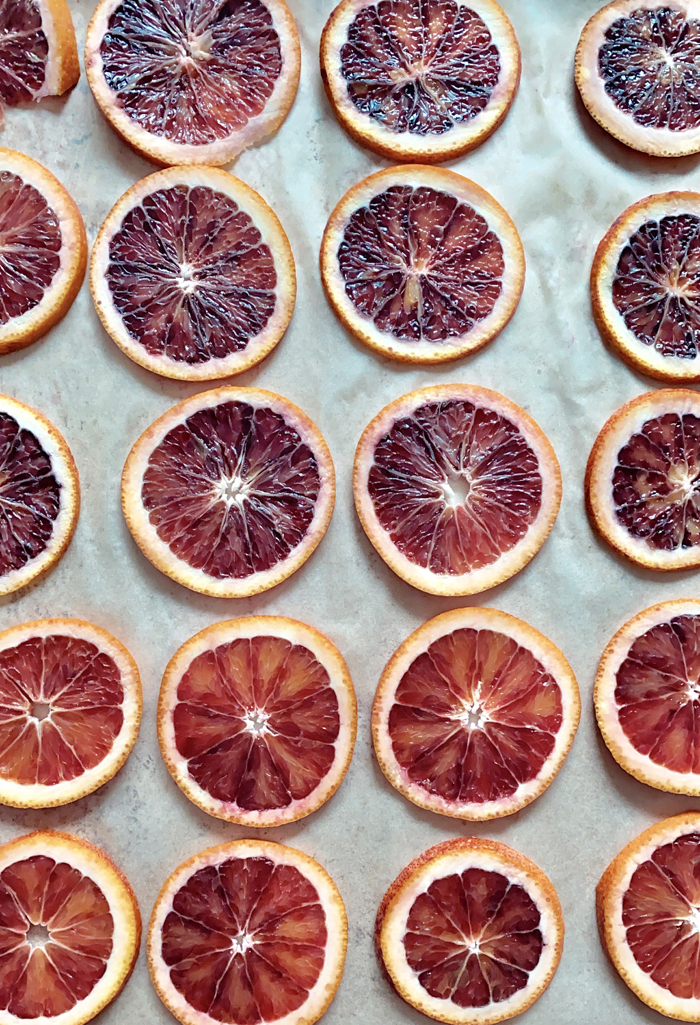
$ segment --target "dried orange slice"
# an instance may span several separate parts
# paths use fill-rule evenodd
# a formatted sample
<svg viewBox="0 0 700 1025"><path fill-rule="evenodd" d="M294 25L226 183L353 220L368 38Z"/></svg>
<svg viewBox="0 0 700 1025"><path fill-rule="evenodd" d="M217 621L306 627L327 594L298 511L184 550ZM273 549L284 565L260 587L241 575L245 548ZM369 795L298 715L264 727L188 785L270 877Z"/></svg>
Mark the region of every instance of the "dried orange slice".
<svg viewBox="0 0 700 1025"><path fill-rule="evenodd" d="M416 160L431 163L456 158L483 142L502 123L515 97L520 77L520 50L510 21L495 0L426 0L403 0L399 5L377 0L342 0L327 20L321 39L320 54L321 74L329 99L342 126L354 139L384 156L397 161Z"/></svg>
<svg viewBox="0 0 700 1025"><path fill-rule="evenodd" d="M81 286L87 261L87 241L82 217L70 195L52 174L36 161L18 152L0 148L0 235L3 257L0 267L0 354L23 348L41 337L66 315Z"/></svg>
<svg viewBox="0 0 700 1025"><path fill-rule="evenodd" d="M131 974L138 954L142 923L136 898L127 880L102 850L72 835L51 831L34 832L0 846L0 1025L54 1022L58 1025L82 1025L93 1018L118 995Z"/></svg>
<svg viewBox="0 0 700 1025"><path fill-rule="evenodd" d="M66 441L56 428L40 413L9 397L0 395L0 594L6 594L23 587L48 570L61 558L72 538L78 519L80 503L78 472Z"/></svg>
<svg viewBox="0 0 700 1025"><path fill-rule="evenodd" d="M101 228L91 255L90 284L95 306L106 331L132 360L163 376L188 380L209 380L239 373L265 359L281 338L292 316L296 291L295 267L290 244L279 220L261 196L238 179L217 168L177 167L154 173L131 187L112 209Z"/></svg>
<svg viewBox="0 0 700 1025"><path fill-rule="evenodd" d="M252 616L214 624L189 639L170 660L162 681L158 711L158 735L163 758L172 776L187 797L209 814L244 825L264 827L293 822L315 811L333 795L342 781L352 758L357 722L357 706L351 678L342 656L326 637L308 625L285 617Z"/></svg>
<svg viewBox="0 0 700 1025"><path fill-rule="evenodd" d="M183 4L176 0L100 0L87 29L85 49L86 75L95 100L112 127L140 154L156 163L167 165L199 163L219 166L232 160L242 151L276 131L287 116L296 95L300 72L300 43L292 15L283 0L248 0L244 3L222 5L213 0L203 0L196 4Z"/></svg>
<svg viewBox="0 0 700 1025"><path fill-rule="evenodd" d="M342 323L366 345L385 356L413 363L437 363L455 359L482 348L503 329L514 314L522 293L525 270L524 251L516 227L504 209L484 189L453 171L427 166L391 167L372 175L351 188L333 210L324 233L321 250L321 273L328 300Z"/></svg>
<svg viewBox="0 0 700 1025"><path fill-rule="evenodd" d="M523 621L492 608L462 608L436 616L412 633L391 657L380 679L372 711L372 733L377 760L388 781L402 794L420 807L448 816L468 820L490 819L517 812L543 793L559 771L572 744L580 716L580 698L575 677L564 655L547 638Z"/></svg>
<svg viewBox="0 0 700 1025"><path fill-rule="evenodd" d="M0 100L4 105L11 106L51 96L61 95L77 83L80 75L76 38L69 8L65 0L4 0L0 12Z"/></svg>
<svg viewBox="0 0 700 1025"><path fill-rule="evenodd" d="M669 4L654 0L614 0L594 14L583 29L576 52L575 77L582 99L590 114L606 131L631 148L657 156L675 157L700 152L700 109L697 102L697 43L700 36L700 21L695 0L673 0Z"/></svg>
<svg viewBox="0 0 700 1025"><path fill-rule="evenodd" d="M356 509L366 534L381 557L397 575L419 589L433 594L458 595L478 593L513 576L533 558L551 532L561 501L561 479L558 461L546 436L524 410L496 392L473 385L455 384L425 388L408 394L386 406L367 426L357 446L353 480Z"/></svg>
<svg viewBox="0 0 700 1025"><path fill-rule="evenodd" d="M557 893L546 875L522 854L499 842L471 837L438 843L408 865L387 890L378 911L375 930L377 954L396 991L408 1003L431 1018L452 1025L493 1025L522 1012L532 1005L549 985L560 962L565 927Z"/></svg>
<svg viewBox="0 0 700 1025"><path fill-rule="evenodd" d="M643 1002L666 1016L693 1023L700 1020L700 813L691 812L669 818L652 826L625 847L609 865L597 886L597 914L602 945L622 979Z"/></svg>
<svg viewBox="0 0 700 1025"><path fill-rule="evenodd" d="M594 528L618 551L640 565L657 570L683 569L700 565L700 396L692 390L662 389L638 397L617 410L604 425L589 456L585 482L587 508Z"/></svg>
<svg viewBox="0 0 700 1025"><path fill-rule="evenodd" d="M330 452L317 426L288 399L264 390L248 388L220 388L196 395L174 406L150 426L136 442L127 458L122 477L122 502L125 519L139 547L159 570L190 589L218 597L239 597L258 593L286 579L308 559L323 537L331 517L335 495L335 476Z"/></svg>
<svg viewBox="0 0 700 1025"><path fill-rule="evenodd" d="M183 1025L255 1025L279 1022L288 1025L312 1025L327 1011L341 980L347 944L347 920L343 901L332 879L314 859L291 848L276 843L245 839L211 848L187 860L168 878L156 901L148 933L148 961L154 985L163 1003Z"/></svg>

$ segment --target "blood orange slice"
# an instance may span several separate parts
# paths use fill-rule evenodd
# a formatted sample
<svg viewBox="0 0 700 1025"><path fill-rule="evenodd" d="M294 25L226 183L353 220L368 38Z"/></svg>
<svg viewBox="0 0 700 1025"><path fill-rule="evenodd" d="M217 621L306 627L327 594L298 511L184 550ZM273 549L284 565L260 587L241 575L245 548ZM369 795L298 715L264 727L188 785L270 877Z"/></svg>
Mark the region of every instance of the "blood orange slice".
<svg viewBox="0 0 700 1025"><path fill-rule="evenodd" d="M582 31L576 54L575 69L576 82L584 103L592 117L615 138L634 149L657 156L682 156L700 151L700 108L697 101L697 48L700 37L700 22L696 0L614 0L594 14Z"/></svg>
<svg viewBox="0 0 700 1025"><path fill-rule="evenodd" d="M183 1025L250 1025L278 1022L288 1025L312 1025L325 1013L340 983L347 945L347 920L342 899L332 879L316 861L299 851L275 843L252 840L241 840L205 850L180 866L165 883L157 899L148 932L148 959L153 983L162 1001Z"/></svg>
<svg viewBox="0 0 700 1025"><path fill-rule="evenodd" d="M525 411L494 391L471 385L455 384L427 388L412 392L386 406L365 429L356 451L353 482L357 511L365 532L381 557L400 578L428 593L454 595L479 593L514 575L532 559L546 539L556 519L561 497L561 478L557 459L545 435Z"/></svg>
<svg viewBox="0 0 700 1025"><path fill-rule="evenodd" d="M103 851L71 835L50 831L32 833L0 846L0 1025L54 1022L58 1025L82 1025L100 1012L118 995L132 972L138 954L141 932L141 921L136 898L127 880Z"/></svg>
<svg viewBox="0 0 700 1025"><path fill-rule="evenodd" d="M376 352L399 360L418 363L445 362L473 352L490 342L512 318L522 293L525 269L523 248L516 227L504 209L479 186L452 171L426 166L390 167L361 181L344 196L332 212L323 236L321 251L322 278L330 304L345 327Z"/></svg>
<svg viewBox="0 0 700 1025"><path fill-rule="evenodd" d="M80 500L78 474L72 455L64 438L50 422L38 412L7 396L0 396L0 594L5 594L23 587L48 570L61 558L72 538L78 519Z"/></svg>
<svg viewBox="0 0 700 1025"><path fill-rule="evenodd" d="M535 864L503 843L472 837L441 842L410 863L390 886L379 907L375 930L378 957L395 989L406 1002L433 1019L453 1025L493 1025L528 1009L550 984L562 955L564 926L559 899L549 879Z"/></svg>
<svg viewBox="0 0 700 1025"><path fill-rule="evenodd" d="M69 8L65 0L4 0L0 10L0 99L4 105L12 106L25 102L63 94L79 80L80 71L75 34Z"/></svg>
<svg viewBox="0 0 700 1025"><path fill-rule="evenodd" d="M321 73L329 98L340 123L353 138L389 159L435 162L458 157L483 142L505 119L517 91L520 75L520 51L511 23L495 0L426 0L403 0L399 5L378 0L343 0L332 13L324 29L320 49Z"/></svg>
<svg viewBox="0 0 700 1025"><path fill-rule="evenodd" d="M195 591L221 597L242 597L267 589L287 578L307 560L322 539L331 517L335 495L335 476L330 452L317 427L288 399L257 388L221 388L196 395L178 404L153 423L136 442L127 459L122 476L122 501L125 518L139 547L155 566L173 579Z"/></svg>
<svg viewBox="0 0 700 1025"><path fill-rule="evenodd" d="M652 826L625 847L607 868L597 887L597 910L601 941L611 961L624 981L643 1002L666 1016L690 1022L700 1021L700 825L700 813L692 812L667 819Z"/></svg>
<svg viewBox="0 0 700 1025"><path fill-rule="evenodd" d="M87 243L84 225L78 207L58 180L39 163L20 153L0 148L0 245L3 259L0 268L0 354L23 348L41 337L67 313L82 284L87 258Z"/></svg>
<svg viewBox="0 0 700 1025"><path fill-rule="evenodd" d="M604 425L589 456L585 483L587 507L593 527L618 551L640 565L661 571L700 566L700 396L692 390L662 389L638 397L617 410Z"/></svg>
<svg viewBox="0 0 700 1025"><path fill-rule="evenodd" d="M542 793L557 775L571 746L580 719L580 700L576 679L565 657L550 641L526 623L495 609L467 608L440 614L412 633L390 659L379 682L372 713L372 731L377 760L389 782L413 803L443 815L470 820L490 819L518 812Z"/></svg>
<svg viewBox="0 0 700 1025"><path fill-rule="evenodd" d="M265 827L295 821L315 811L336 792L350 764L356 734L357 708L353 686L346 664L337 649L321 633L301 622L281 617L253 616L215 624L195 635L178 650L168 664L162 682L158 712L158 734L162 754L170 773L187 797L209 814L245 825Z"/></svg>
<svg viewBox="0 0 700 1025"><path fill-rule="evenodd" d="M300 44L292 15L283 0L233 0L225 5L212 0L188 3L177 0L100 0L87 30L85 49L86 75L96 101L109 123L131 146L148 159L163 165L200 163L218 165L231 161L242 151L277 130L290 110L297 90L300 71Z"/></svg>
<svg viewBox="0 0 700 1025"><path fill-rule="evenodd" d="M208 380L242 372L262 360L280 340L290 321L295 300L296 278L292 252L282 225L263 198L234 176L213 168L179 167L156 172L136 184L116 203L101 228L91 255L90 284L96 308L106 330L127 355L137 363L163 376L191 380Z"/></svg>

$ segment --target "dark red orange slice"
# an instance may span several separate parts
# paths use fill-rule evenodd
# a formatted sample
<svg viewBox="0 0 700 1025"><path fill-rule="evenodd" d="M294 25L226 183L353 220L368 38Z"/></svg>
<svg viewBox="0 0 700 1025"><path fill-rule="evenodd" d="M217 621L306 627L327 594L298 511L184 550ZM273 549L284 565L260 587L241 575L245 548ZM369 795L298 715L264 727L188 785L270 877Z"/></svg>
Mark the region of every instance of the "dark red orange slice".
<svg viewBox="0 0 700 1025"><path fill-rule="evenodd" d="M4 105L11 106L61 94L76 84L80 74L76 40L69 7L65 0L4 0L0 12L0 99Z"/></svg>

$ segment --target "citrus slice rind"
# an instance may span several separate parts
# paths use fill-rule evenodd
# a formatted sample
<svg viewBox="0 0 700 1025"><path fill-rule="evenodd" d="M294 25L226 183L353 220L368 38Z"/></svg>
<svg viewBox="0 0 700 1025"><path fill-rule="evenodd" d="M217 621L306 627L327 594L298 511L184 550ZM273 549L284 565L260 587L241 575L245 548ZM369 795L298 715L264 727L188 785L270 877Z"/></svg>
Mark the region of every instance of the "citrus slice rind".
<svg viewBox="0 0 700 1025"><path fill-rule="evenodd" d="M367 0L342 0L329 17L321 37L320 52L321 75L329 98L339 122L352 138L383 156L398 161L438 162L458 157L482 143L498 128L507 115L518 88L521 65L520 51L512 25L500 6L492 0L469 0L449 4L447 18L444 4L430 13L432 5L406 4L405 10L396 15L396 24L387 10L391 25L382 26L378 12L380 4ZM442 126L412 130L389 128L386 123L401 105L395 98L402 85L411 83L416 72L425 73L424 50L429 44L434 48L432 60L428 59L427 75L431 73L431 63L440 65L440 49L452 51L444 60L443 74L465 75L465 63L476 80L479 76L479 58L495 47L498 60L487 89L479 84L470 96L466 84L463 93L454 96L454 108L449 103L433 101L443 122L450 121L447 131ZM372 115L360 109L350 97L343 59L344 49L352 50L354 62L367 64L367 82L357 71L351 76L363 98L367 89L381 90L381 96L372 106ZM449 30L443 27L429 43L413 44L413 34L402 20L402 13L408 23L422 21L432 28L433 20L451 24ZM372 51L371 43L375 32L380 33L386 51L393 54L398 67L390 67L383 56ZM473 103L482 88L485 104L476 112L460 115L459 108L468 94ZM471 30L463 23L460 31L471 37L460 45L455 37L456 25L462 12L476 24ZM367 37L357 25L358 16L368 7L373 7L372 29L367 28ZM430 84L434 88L440 78L440 69L436 68ZM425 97L428 102L432 90L426 83ZM351 44L348 34L356 29ZM449 94L449 84L442 87Z"/></svg>
<svg viewBox="0 0 700 1025"><path fill-rule="evenodd" d="M353 486L356 509L364 530L378 554L397 575L413 586L428 593L444 595L463 595L479 593L502 582L521 570L537 553L548 536L556 520L561 499L561 475L556 455L544 433L525 411L497 392L474 385L450 384L417 390L389 403L366 427L357 446L353 475ZM529 475L540 493L529 521L521 526L521 537L493 558L485 555L483 564L459 573L437 572L407 556L394 541L389 530L382 524L369 488L377 447L399 423L412 421L422 408L439 407L453 402L474 408L475 413L499 419L498 426L511 432L512 438L533 465L528 467ZM440 500L444 503L433 510L437 525L444 524L444 517L459 507L459 502ZM466 540L460 549L462 556L469 555L469 545ZM474 455L477 471L486 458L479 460L480 451ZM418 513L427 508L427 501L421 498ZM429 551L434 554L437 547L433 543ZM518 482L516 489L519 494L522 484ZM505 468L506 475L513 469Z"/></svg>
<svg viewBox="0 0 700 1025"><path fill-rule="evenodd" d="M569 751L578 726L581 707L577 682L568 662L556 646L528 624L498 610L477 607L454 610L437 616L418 628L399 646L384 670L376 692L372 714L372 734L377 761L391 785L417 806L454 818L473 821L486 820L518 812L542 794L559 772ZM502 795L491 799L482 794L483 780L478 778L477 765L482 774L495 778L500 767ZM525 774L522 763L546 735L548 746L538 753L534 771ZM453 700L444 705L435 682L424 667L427 658ZM472 643L452 652L454 663L449 663L448 645L466 634L475 635ZM452 776L461 778L461 788L470 796L449 798L444 791L453 789ZM477 674L479 694L456 689ZM504 731L509 748L505 756L498 748L498 731ZM535 669L534 685L517 685ZM425 691L421 697L418 679L423 662ZM421 738L421 726L426 730L424 742ZM478 650L493 639L494 645ZM453 758L460 750L462 762ZM506 642L502 652L494 649ZM499 714L499 691L503 698ZM394 711L402 715L394 722ZM436 762L428 766L432 753Z"/></svg>
<svg viewBox="0 0 700 1025"><path fill-rule="evenodd" d="M635 398L613 413L600 431L589 456L585 480L586 505L593 528L618 552L640 565L662 571L700 566L700 532L695 525L700 516L700 495L695 480L700 477L700 396L690 389L660 389Z"/></svg>
<svg viewBox="0 0 700 1025"><path fill-rule="evenodd" d="M176 869L163 886L156 900L150 922L147 939L148 964L154 986L162 1002L183 1025L215 1025L223 1021L236 1021L228 1004L228 1017L216 1017L204 1010L195 1008L172 980L171 970L163 955L163 931L178 894L199 873L216 872L221 880L221 866L229 861L233 866L238 859L260 863L271 862L275 871L300 873L305 885L310 884L315 889L322 914L322 924L326 937L322 961L311 984L302 986L308 993L298 1006L282 1016L267 1012L264 1022L277 1025L312 1025L324 1014L334 997L341 980L347 947L347 917L340 893L328 873L313 859L300 851L276 843L245 839L210 848L191 858ZM234 956L234 967L255 949L255 937L244 934L243 952ZM296 970L294 945L287 946L286 973L288 977ZM245 1020L251 1025L257 1025L263 1018L259 1010L250 1007ZM271 998L280 973L271 971L266 995ZM212 931L213 914L205 921L205 927ZM252 899L255 893L241 894L241 902ZM183 936L179 946L184 953L187 936ZM229 992L229 999L237 997L234 985ZM207 905L204 899L201 910L206 914ZM310 948L306 945L306 955L311 961ZM236 937L231 936L229 943L233 948ZM290 886L287 894L293 898ZM267 899L264 892L259 897Z"/></svg>
<svg viewBox="0 0 700 1025"><path fill-rule="evenodd" d="M227 133L213 130L213 140L199 143L177 141L145 128L125 112L120 96L107 82L101 48L110 30L115 15L129 0L100 0L88 26L85 45L85 66L88 82L98 106L110 124L132 148L152 162L163 165L198 164L222 165L233 160L244 150L277 131L291 109L299 83L301 55L298 33L291 13L283 0L260 0L271 18L271 26L279 42L280 71L259 113L245 119L243 124ZM200 39L201 25L180 25L183 15L176 4L171 11L156 3L129 4L131 19L137 19L132 29L139 42L134 54L147 55L142 75L131 72L136 81L130 82L124 91L133 90L140 80L147 84L153 73L164 72L162 92L155 89L155 105L166 106L167 81L176 84L187 61L196 68L198 59L204 60L211 45L211 29L206 29ZM232 71L233 82L231 98L218 94L216 83L206 86L208 105L214 105L210 120L216 126L216 108L224 114L236 94L235 75ZM244 68L251 63L245 51L247 32L244 24L237 27L241 49L240 67ZM154 21L162 34L162 50L153 43ZM231 55L222 54L222 68L234 68ZM206 22L207 17L199 8L192 16ZM207 70L205 65L200 74L206 83ZM192 110L186 101L179 112ZM162 118L155 115L159 128L163 129ZM245 108L245 98L237 97Z"/></svg>
<svg viewBox="0 0 700 1025"><path fill-rule="evenodd" d="M80 72L76 39L69 7L64 0L37 0L30 2L23 0L12 1L4 5L0 30L0 99L9 105L63 94L79 80ZM17 51L18 45L22 47L28 65L23 76Z"/></svg>
<svg viewBox="0 0 700 1025"><path fill-rule="evenodd" d="M8 189L21 191L13 199L8 195L4 201L10 206L0 211L0 229L7 240L7 251L0 276L0 354L23 348L41 337L67 313L81 286L87 261L87 240L82 217L74 201L56 178L37 161L12 150L0 148L0 195ZM34 295L17 306L17 294L2 296L5 289L20 294L27 289L28 283L44 294L37 301ZM39 240L31 237L34 230ZM27 196L27 189L36 190ZM25 218L17 223L19 215Z"/></svg>
<svg viewBox="0 0 700 1025"><path fill-rule="evenodd" d="M329 449L318 428L301 410L286 398L262 389L226 387L200 393L174 406L154 422L135 443L126 460L122 476L122 507L127 524L136 542L148 559L165 574L190 589L217 597L243 597L268 589L290 576L308 559L320 542L330 522L335 498L335 472ZM170 445L173 432L201 412L204 431L218 406L239 403L261 417L267 411L283 422L284 430L293 433L293 444L307 453L307 461L313 464L317 485L314 496L305 503L312 511L297 543L289 546L287 553L268 568L252 571L239 576L222 574L218 577L189 563L173 551L168 543L162 540L144 505L142 491L153 453L166 442ZM236 502L225 497L229 490L239 488L247 482L240 474L215 482L206 472L204 478L209 509L213 508L213 501L222 501L226 506L223 522L227 522L231 508ZM236 461L240 456L223 443L219 450L222 459ZM207 558L221 550L223 559L228 553L228 548L219 549L218 533L215 546L202 543L208 553ZM180 477L177 460L164 457L173 480ZM265 462L265 472L273 473L275 462L274 457ZM281 482L279 492L284 499L290 489ZM231 535L237 544L244 544L232 527ZM268 440L261 435L259 446L263 451ZM206 452L204 442L199 437L196 446ZM191 494L185 474L185 495ZM270 519L263 517L268 532ZM196 496L198 503L202 495L199 491Z"/></svg>
<svg viewBox="0 0 700 1025"><path fill-rule="evenodd" d="M630 206L614 223L599 244L591 270L591 293L593 314L600 332L612 348L632 367L656 379L671 382L696 382L700 380L695 322L700 320L700 297L693 253L696 232L700 230L700 194L693 192L670 192L649 197Z"/></svg>
<svg viewBox="0 0 700 1025"><path fill-rule="evenodd" d="M32 985L22 987L20 978L1 995L0 1025L20 1025L28 1020L55 1025L84 1025L116 998L128 980L137 959L141 935L141 920L137 900L126 878L102 850L73 835L48 830L28 834L0 846L0 889L4 898L0 912L0 928L7 933L13 928L14 949L5 947L0 955L0 968L4 980L12 977L12 960L19 955L17 940L35 924L48 928L48 944L62 947L62 957L70 966L69 979L64 971L60 987L52 987L48 994L40 991L45 980L40 966L32 972ZM30 887L22 888L21 883L36 881L34 877L42 864L50 866L42 874L50 872L42 906L38 908ZM59 1013L33 1014L28 1004L40 1004L42 996L65 1004L82 990L88 991ZM56 910L43 922L55 885L59 893L77 872L81 876ZM83 969L98 980L91 987L80 981ZM87 953L94 943L101 956ZM18 937L17 909L23 920ZM91 915L92 901L100 905ZM11 905L7 900L18 885ZM10 1009L13 1002L17 1007L18 1015Z"/></svg>
<svg viewBox="0 0 700 1025"><path fill-rule="evenodd" d="M336 647L316 629L286 617L254 616L214 624L190 638L171 658L163 676L158 707L158 735L162 756L171 775L186 796L208 814L246 826L271 827L295 821L315 811L333 795L342 782L351 761L357 729L357 706L353 686L346 664ZM250 780L256 782L255 799L245 802L217 797L201 784L230 767L240 752L229 747L241 736L241 725L245 723L243 734L249 741L247 762L261 763L259 771L250 771ZM298 779L305 775L304 754L299 748L299 737L308 737L310 758L317 759L319 751L335 750L323 760L323 770L309 764L305 774L321 777L303 796L294 797L287 779L284 796L276 795L265 803L258 795L270 771L283 777L285 734L289 744L290 769ZM241 679L249 664L231 648L241 641L258 642L259 647L250 656L267 662L267 679ZM314 669L326 676L325 685L306 692L299 679L303 666L289 664L295 655L315 661ZM197 744L197 753L188 754L187 745L197 740L196 711L213 731L226 718L230 729L219 734L206 745ZM231 657L231 674L222 674L223 691L211 685L212 663L220 667ZM199 688L191 681L186 694L179 693L185 676L190 676L197 662L206 678ZM181 740L175 723L178 710L193 714L191 735L183 729ZM257 684L269 694L267 702L252 694ZM265 737L268 730L275 752L270 751ZM265 747L269 763L255 752ZM333 702L324 701L324 694L332 692ZM318 704L318 717L313 719L313 704ZM283 682L288 673L288 694Z"/></svg>
<svg viewBox="0 0 700 1025"><path fill-rule="evenodd" d="M564 925L559 898L550 880L535 864L514 849L496 841L471 837L445 841L431 848L407 866L387 890L378 910L375 928L375 942L379 960L397 993L408 1003L427 1016L448 1025L493 1025L525 1011L543 994L557 970L563 947ZM462 875L462 905L452 909L464 920L464 904L480 902L479 894L468 883L472 872L472 886L482 885L488 901L488 889L502 879L500 888L521 894L520 916L525 938L539 932L539 943L515 951L529 967L521 969L505 961L501 951L494 950L495 960L478 947L479 939L487 951L490 941L470 923L460 921L461 930L455 928L452 914L445 917L438 901L430 900L434 910L433 928L420 933L420 904L431 887L438 896L446 884L452 889ZM461 967L449 988L454 996L468 966L483 990L489 968L499 961L520 974L518 989L505 985L502 976L490 990L504 994L501 999L475 998L473 990L464 994L461 1005L452 998L431 994L421 980L437 989L441 980L430 980L431 969L442 967L436 952L431 960L429 945L440 938L443 931L444 960L452 960ZM420 956L407 955L406 937L411 932L425 943L425 970L420 971ZM487 925L487 930L501 910L497 904ZM502 936L518 935L509 923ZM468 950L475 939L477 954ZM507 987L514 990L506 997Z"/></svg>
<svg viewBox="0 0 700 1025"><path fill-rule="evenodd" d="M681 89L686 97L685 107L695 121L693 90L696 26L700 25L700 10L696 0L673 0L672 5L649 0L614 0L591 17L582 31L575 57L575 79L583 102L591 116L611 135L629 147L654 156L677 157L700 152L700 123L679 130L653 124L655 108L662 120L676 109ZM617 52L617 83L622 82L627 93L622 99L639 118L642 107L649 115L640 121L617 104L608 92L600 67L601 47L608 47L613 57ZM642 22L646 12L653 21L660 9L665 9L678 24L669 25L668 39L660 28ZM688 49L677 70L678 54L671 51L679 42ZM631 18L640 24L630 26L633 37L625 39L625 25ZM616 77L615 68L610 67L610 82ZM645 92L641 96L637 89L638 82ZM626 77L619 74L625 70L632 70ZM661 82L659 72L669 77ZM687 87L684 81L686 76L691 80Z"/></svg>
<svg viewBox="0 0 700 1025"><path fill-rule="evenodd" d="M261 196L239 179L217 168L184 166L158 171L132 186L111 209L99 232L91 254L90 285L95 307L108 334L134 362L160 375L177 379L206 381L241 373L263 360L280 341L291 319L296 295L295 263L288 238L277 216ZM151 238L138 236L141 246L129 257L129 237L124 231L125 218L133 225L135 216L145 216L144 201L152 203L154 194L165 199L169 190L182 188L207 190L208 206L220 196L226 207L219 215L218 230L222 242L217 244L216 231L198 226L200 236L197 266L187 260L195 216L189 211L179 237L170 233L171 223L167 224L167 239L154 242L151 256L144 248ZM223 338L243 329L234 320L235 311L244 319L256 300L262 305L262 295L274 294L274 302L258 314L262 325L258 331L245 320L246 330L254 332L223 356L196 354L196 361L183 351L177 360L167 353L168 343L162 333L172 330L173 318L188 310L188 342L194 349L193 325L195 321L200 344L211 353L213 345L208 329L215 329ZM143 323L142 307L150 305L161 327L156 345L149 348L128 328L121 310L117 308L110 278L114 258L121 270L114 287L119 289L123 302L138 284L139 303L134 302L130 314L139 325ZM250 221L239 230L238 251L230 240L224 249L226 221L235 216L231 203L237 208L238 218ZM237 296L224 321L217 295L227 288ZM170 315L163 320L162 303L172 306ZM194 287L199 275L205 274L204 287ZM254 259L265 260L265 268L255 268ZM217 215L208 208L204 216L215 220ZM197 308L192 307L192 292L199 301ZM112 251L116 244L120 250L118 259ZM172 258L184 261L179 268ZM211 287L205 279L211 275ZM269 277L275 277L271 288Z"/></svg>
<svg viewBox="0 0 700 1025"><path fill-rule="evenodd" d="M332 211L323 236L320 257L322 279L328 300L344 326L369 347L383 356L412 363L437 363L453 360L480 349L494 338L512 318L523 291L525 271L524 251L516 226L505 210L483 188L451 170L416 164L385 169L369 176L349 190ZM436 226L433 235L416 212L413 230L420 235L420 265L414 265L414 247L401 220L401 238L387 206L385 227L371 227L377 216L370 211L372 203L394 203L386 195L391 190L411 190L411 197L426 197L425 204L435 208L425 216L441 217L446 222ZM387 316L387 324L395 324L394 307L414 312L419 326L410 331L424 333L428 322L426 296L441 313L440 339L402 337L376 323L377 316ZM387 299L362 299L375 310L374 318L355 305L347 290L351 283L358 288L371 285L379 290L389 278L393 282ZM350 253L355 244L346 233L353 223L361 252L355 256L365 268L351 281L345 278L339 259L341 249ZM397 259L398 243L403 242L406 253ZM451 219L454 237L444 236ZM396 236L382 241L383 230ZM430 267L436 268L435 282L431 282ZM454 218L455 209L461 213L458 226ZM446 332L449 319L457 324Z"/></svg>

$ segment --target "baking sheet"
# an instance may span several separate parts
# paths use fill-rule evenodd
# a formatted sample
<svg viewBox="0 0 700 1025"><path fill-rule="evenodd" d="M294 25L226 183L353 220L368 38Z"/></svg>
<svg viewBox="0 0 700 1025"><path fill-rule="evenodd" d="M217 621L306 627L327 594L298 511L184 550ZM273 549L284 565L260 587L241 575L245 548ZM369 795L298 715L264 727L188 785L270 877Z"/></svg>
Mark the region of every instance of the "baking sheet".
<svg viewBox="0 0 700 1025"><path fill-rule="evenodd" d="M43 812L0 810L0 841L40 827L70 830L108 851L134 884L146 923L159 886L181 861L205 847L251 832L206 816L182 796L160 760L155 731L155 709L162 670L177 647L193 633L222 618L255 613L282 614L306 620L330 635L347 659L358 692L360 719L355 757L342 788L320 811L305 820L260 835L298 847L319 859L335 879L348 906L350 938L344 981L323 1025L418 1024L427 1020L393 994L378 972L372 948L373 914L386 887L407 862L436 841L468 833L501 839L531 857L550 875L562 900L566 924L564 958L550 989L521 1020L528 1025L602 1025L668 1021L638 1002L606 963L597 940L593 888L604 867L625 843L649 824L700 802L657 792L628 777L609 756L596 731L590 694L598 657L611 634L638 610L659 601L698 594L697 574L654 575L614 556L590 531L582 503L582 481L587 454L601 424L618 405L654 386L605 351L589 313L588 276L595 245L616 216L630 203L652 192L700 186L699 157L657 161L629 151L598 128L579 103L572 80L573 55L580 29L599 0L502 0L523 48L523 81L506 123L477 151L450 165L488 189L509 211L522 234L528 265L524 296L514 319L500 337L472 358L435 369L405 367L378 358L343 331L326 305L317 268L318 245L329 211L350 185L387 163L354 145L333 119L317 71L317 42L334 0L290 0L304 48L301 87L294 108L276 138L243 155L232 170L264 195L279 215L291 240L300 277L297 307L286 338L263 364L234 380L287 394L313 418L328 439L338 473L337 505L327 536L312 559L287 582L250 600L221 600L193 594L163 576L138 552L121 517L118 480L126 453L140 432L169 406L200 388L159 378L130 362L102 331L85 285L66 319L42 341L0 361L0 390L39 408L67 435L81 474L83 505L76 536L57 569L32 589L0 601L1 627L44 616L83 616L110 630L130 648L142 671L145 705L140 738L124 770L98 793L66 808ZM466 604L488 604L526 619L560 646L577 672L584 704L580 731L560 776L542 797L516 816L481 825L466 825L419 810L388 786L372 757L368 721L374 689L386 659L413 628L439 612ZM553 534L533 563L507 583L472 599L442 599L421 594L394 576L367 542L352 509L351 472L354 445L366 423L383 405L411 389L444 381L467 381L498 389L530 411L549 436L562 464L565 497ZM38 108L9 111L0 144L21 150L45 163L69 189L81 208L91 242L114 200L153 167L129 151L99 116L84 77L66 100L47 100ZM151 988L143 952L124 994L99 1018L103 1025L174 1022ZM81 50L93 0L72 0L71 6Z"/></svg>

